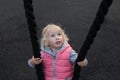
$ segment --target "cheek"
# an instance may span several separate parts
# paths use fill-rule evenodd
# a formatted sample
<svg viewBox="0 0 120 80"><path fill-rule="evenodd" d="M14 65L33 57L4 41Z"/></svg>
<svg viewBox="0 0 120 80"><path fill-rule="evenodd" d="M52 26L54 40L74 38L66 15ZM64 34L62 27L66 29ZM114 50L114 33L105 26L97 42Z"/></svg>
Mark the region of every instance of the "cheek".
<svg viewBox="0 0 120 80"><path fill-rule="evenodd" d="M49 44L53 43L54 41L54 39L53 38L49 38L48 40Z"/></svg>
<svg viewBox="0 0 120 80"><path fill-rule="evenodd" d="M64 41L64 37L62 35L61 40Z"/></svg>

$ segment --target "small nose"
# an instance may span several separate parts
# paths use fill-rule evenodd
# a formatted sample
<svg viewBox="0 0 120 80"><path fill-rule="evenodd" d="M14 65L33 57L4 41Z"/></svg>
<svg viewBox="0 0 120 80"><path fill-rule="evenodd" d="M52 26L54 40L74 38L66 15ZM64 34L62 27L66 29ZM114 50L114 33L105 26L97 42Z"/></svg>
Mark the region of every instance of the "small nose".
<svg viewBox="0 0 120 80"><path fill-rule="evenodd" d="M59 36L56 36L57 41L59 38Z"/></svg>

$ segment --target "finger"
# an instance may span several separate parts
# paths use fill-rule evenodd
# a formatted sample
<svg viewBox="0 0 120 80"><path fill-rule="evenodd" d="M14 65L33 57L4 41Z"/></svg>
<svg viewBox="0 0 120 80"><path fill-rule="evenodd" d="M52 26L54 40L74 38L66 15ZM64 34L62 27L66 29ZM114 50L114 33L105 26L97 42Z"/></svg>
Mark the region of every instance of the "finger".
<svg viewBox="0 0 120 80"><path fill-rule="evenodd" d="M34 56L32 56L32 59L34 59Z"/></svg>
<svg viewBox="0 0 120 80"><path fill-rule="evenodd" d="M43 59L38 60L41 62L42 60Z"/></svg>
<svg viewBox="0 0 120 80"><path fill-rule="evenodd" d="M34 58L36 61L41 59L39 58Z"/></svg>
<svg viewBox="0 0 120 80"><path fill-rule="evenodd" d="M35 61L34 60L35 64L40 64L42 60L41 58L40 60Z"/></svg>
<svg viewBox="0 0 120 80"><path fill-rule="evenodd" d="M39 62L40 64L42 61L42 59L40 59Z"/></svg>

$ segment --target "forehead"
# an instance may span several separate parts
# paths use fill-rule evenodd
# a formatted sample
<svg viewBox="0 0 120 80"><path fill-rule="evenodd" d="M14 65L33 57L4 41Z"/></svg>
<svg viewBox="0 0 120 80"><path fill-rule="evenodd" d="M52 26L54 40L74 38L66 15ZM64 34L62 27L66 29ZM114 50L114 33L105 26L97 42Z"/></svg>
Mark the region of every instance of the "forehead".
<svg viewBox="0 0 120 80"><path fill-rule="evenodd" d="M62 32L61 28L57 27L53 27L49 28L48 32L49 34L52 33Z"/></svg>

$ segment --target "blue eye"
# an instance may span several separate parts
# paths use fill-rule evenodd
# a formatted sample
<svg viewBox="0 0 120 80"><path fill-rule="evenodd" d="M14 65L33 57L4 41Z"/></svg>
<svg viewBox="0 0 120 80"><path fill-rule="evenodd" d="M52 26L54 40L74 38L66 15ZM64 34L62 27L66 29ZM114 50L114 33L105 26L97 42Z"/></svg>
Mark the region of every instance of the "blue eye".
<svg viewBox="0 0 120 80"><path fill-rule="evenodd" d="M54 37L56 35L52 34L51 37Z"/></svg>
<svg viewBox="0 0 120 80"><path fill-rule="evenodd" d="M58 33L59 37L61 34L62 33Z"/></svg>

